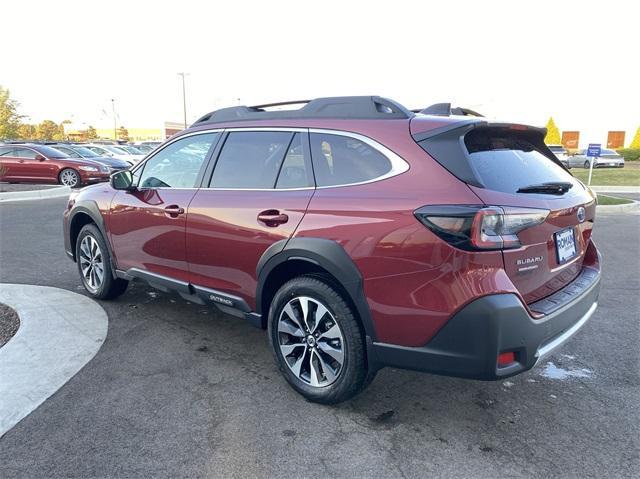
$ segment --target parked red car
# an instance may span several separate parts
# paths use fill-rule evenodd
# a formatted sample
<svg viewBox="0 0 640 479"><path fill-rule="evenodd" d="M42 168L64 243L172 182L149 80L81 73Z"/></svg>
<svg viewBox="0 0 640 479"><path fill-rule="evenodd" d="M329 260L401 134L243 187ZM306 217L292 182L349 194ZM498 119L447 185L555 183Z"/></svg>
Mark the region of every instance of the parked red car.
<svg viewBox="0 0 640 479"><path fill-rule="evenodd" d="M99 163L79 158L72 158L66 154L53 148L43 145L25 143L23 144L10 144L0 145L0 181L19 183L23 182L36 183L57 183L74 188L80 186L108 180L112 170L108 167Z"/></svg>
<svg viewBox="0 0 640 479"><path fill-rule="evenodd" d="M157 149L136 168L114 174L110 184L97 185L72 196L64 215L66 251L77 263L82 283L92 296L103 299L120 296L134 278L201 304L211 304L267 330L278 366L293 388L314 402L333 403L347 399L363 389L383 365L469 378L497 380L528 370L582 327L596 309L600 277L599 254L591 237L596 205L594 194L566 170L544 143L545 130L517 124L495 123L442 103L417 114L390 100L377 96L315 99L296 111L268 111L267 106L226 108L207 115Z"/></svg>

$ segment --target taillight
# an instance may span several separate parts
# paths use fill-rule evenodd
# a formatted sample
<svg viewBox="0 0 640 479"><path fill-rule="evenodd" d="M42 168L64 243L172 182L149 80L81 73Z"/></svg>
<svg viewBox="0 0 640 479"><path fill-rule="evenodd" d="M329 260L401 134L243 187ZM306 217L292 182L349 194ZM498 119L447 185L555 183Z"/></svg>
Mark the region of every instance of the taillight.
<svg viewBox="0 0 640 479"><path fill-rule="evenodd" d="M499 207L444 205L440 206L425 206L415 211L416 218L442 239L454 246L466 250L488 250L518 248L520 244L517 233L543 222L549 214L549 210L508 207Z"/></svg>

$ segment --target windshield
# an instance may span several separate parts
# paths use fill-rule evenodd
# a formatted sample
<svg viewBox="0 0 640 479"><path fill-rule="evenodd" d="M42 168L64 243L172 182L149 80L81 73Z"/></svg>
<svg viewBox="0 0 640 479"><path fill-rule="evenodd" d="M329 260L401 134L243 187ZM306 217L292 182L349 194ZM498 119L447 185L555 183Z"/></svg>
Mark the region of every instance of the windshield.
<svg viewBox="0 0 640 479"><path fill-rule="evenodd" d="M79 146L73 146L72 149L79 154L84 157L89 158L98 157L99 155L93 151L88 148Z"/></svg>
<svg viewBox="0 0 640 479"><path fill-rule="evenodd" d="M120 155L129 153L118 147L113 146L109 145L104 145L104 147L103 148L110 152L114 154Z"/></svg>
<svg viewBox="0 0 640 479"><path fill-rule="evenodd" d="M138 155L142 153L141 152L135 148L130 146L124 145L119 145L118 148L121 149L122 149L129 153Z"/></svg>
<svg viewBox="0 0 640 479"><path fill-rule="evenodd" d="M38 146L37 151L43 155L48 158L69 158L70 156L64 152L47 146Z"/></svg>
<svg viewBox="0 0 640 479"><path fill-rule="evenodd" d="M601 151L601 155L616 156L618 156L618 154L615 150L607 149L602 149Z"/></svg>

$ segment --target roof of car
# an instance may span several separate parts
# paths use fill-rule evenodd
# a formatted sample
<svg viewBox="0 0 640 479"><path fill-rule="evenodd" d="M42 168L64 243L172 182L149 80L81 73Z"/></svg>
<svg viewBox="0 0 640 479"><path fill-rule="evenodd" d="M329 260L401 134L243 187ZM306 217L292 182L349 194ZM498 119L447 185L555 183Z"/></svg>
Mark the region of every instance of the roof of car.
<svg viewBox="0 0 640 479"><path fill-rule="evenodd" d="M192 126L216 123L226 123L242 121L317 119L368 120L410 120L418 115L427 115L439 118L457 115L462 117L469 116L482 117L479 113L466 108L452 107L450 103L440 103L432 105L424 109L411 110L393 100L379 96L345 96L337 97L318 98L311 100L300 100L250 106L237 106L220 109L206 114L196 121ZM300 109L272 110L270 108L288 107L294 105L303 105Z"/></svg>

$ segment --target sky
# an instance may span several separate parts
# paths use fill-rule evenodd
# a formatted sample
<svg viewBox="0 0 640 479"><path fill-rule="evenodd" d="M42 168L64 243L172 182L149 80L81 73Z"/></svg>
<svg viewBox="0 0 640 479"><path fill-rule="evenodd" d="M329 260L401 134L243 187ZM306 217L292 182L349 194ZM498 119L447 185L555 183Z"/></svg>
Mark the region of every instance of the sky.
<svg viewBox="0 0 640 479"><path fill-rule="evenodd" d="M160 127L164 121L183 121L181 72L186 72L187 113L188 123L210 111L224 106L343 95L379 95L392 98L413 109L444 101L474 109L492 117L543 126L551 115L562 130L579 129L594 137L615 129L634 130L640 125L640 42L638 34L639 3L633 0L581 1L391 1L205 1L24 1L9 0L2 5L4 47L0 55L0 82L20 104L20 112L33 122L49 119L103 127L113 126L111 98L115 99L118 124L127 127Z"/></svg>

